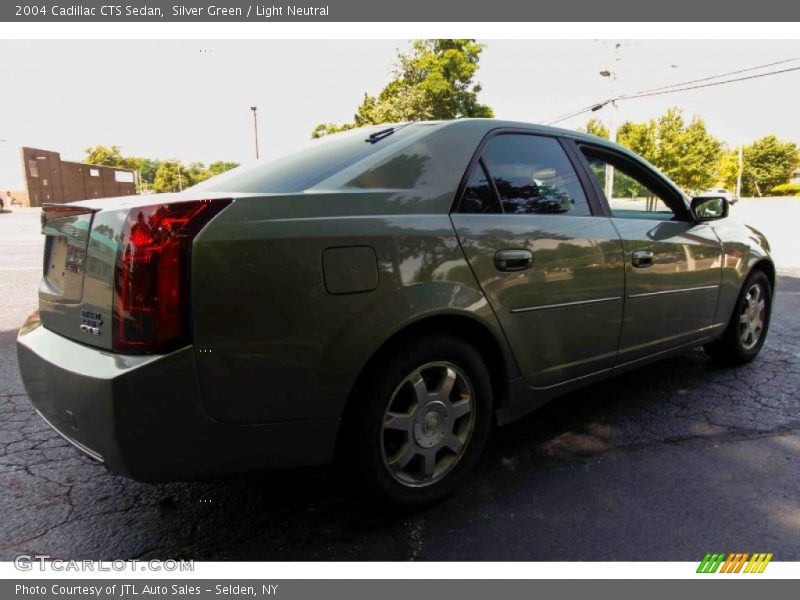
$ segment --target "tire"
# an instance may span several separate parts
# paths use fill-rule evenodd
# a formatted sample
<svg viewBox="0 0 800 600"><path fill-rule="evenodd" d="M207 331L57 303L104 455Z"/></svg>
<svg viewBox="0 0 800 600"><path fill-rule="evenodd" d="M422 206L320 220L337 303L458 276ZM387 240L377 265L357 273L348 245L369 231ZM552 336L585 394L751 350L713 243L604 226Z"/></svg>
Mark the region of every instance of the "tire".
<svg viewBox="0 0 800 600"><path fill-rule="evenodd" d="M722 337L706 345L705 349L708 354L721 362L734 365L750 362L758 355L766 339L771 315L772 297L772 289L768 278L762 270L754 270L746 279L736 303L731 319Z"/></svg>
<svg viewBox="0 0 800 600"><path fill-rule="evenodd" d="M489 435L493 402L490 374L480 354L464 340L445 334L431 334L394 345L378 359L359 387L355 409L349 413L352 420L351 437L346 457L358 485L365 486L372 499L384 507L404 511L418 510L441 500L455 491L478 461ZM446 383L452 386L448 395Z"/></svg>

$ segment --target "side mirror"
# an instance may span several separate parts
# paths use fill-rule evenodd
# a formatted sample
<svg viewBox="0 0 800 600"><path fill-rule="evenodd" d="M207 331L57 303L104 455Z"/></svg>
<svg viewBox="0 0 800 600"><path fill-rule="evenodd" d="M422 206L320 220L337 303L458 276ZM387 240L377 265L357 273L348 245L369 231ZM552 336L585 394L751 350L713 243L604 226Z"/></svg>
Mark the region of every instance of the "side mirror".
<svg viewBox="0 0 800 600"><path fill-rule="evenodd" d="M706 221L720 219L727 217L729 208L727 199L724 197L709 196L707 197L697 197L692 199L691 204L691 212L696 221Z"/></svg>

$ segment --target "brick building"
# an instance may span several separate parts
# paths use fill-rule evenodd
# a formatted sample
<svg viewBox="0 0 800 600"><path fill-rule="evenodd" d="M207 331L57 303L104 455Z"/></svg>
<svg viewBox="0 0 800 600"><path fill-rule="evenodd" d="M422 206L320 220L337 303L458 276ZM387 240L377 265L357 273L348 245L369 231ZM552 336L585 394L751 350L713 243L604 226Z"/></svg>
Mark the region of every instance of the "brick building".
<svg viewBox="0 0 800 600"><path fill-rule="evenodd" d="M93 165L61 160L59 152L23 147L21 151L29 206L40 206L45 203L61 203L87 199L129 195L136 194L134 170L113 167Z"/></svg>

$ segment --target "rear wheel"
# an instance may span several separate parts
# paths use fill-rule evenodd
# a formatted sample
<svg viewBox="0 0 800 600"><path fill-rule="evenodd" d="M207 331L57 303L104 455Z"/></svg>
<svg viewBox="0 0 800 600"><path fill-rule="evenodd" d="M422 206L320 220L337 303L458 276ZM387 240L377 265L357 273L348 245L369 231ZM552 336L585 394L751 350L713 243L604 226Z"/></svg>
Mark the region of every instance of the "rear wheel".
<svg viewBox="0 0 800 600"><path fill-rule="evenodd" d="M706 351L713 357L732 364L739 364L751 361L761 350L767 334L771 312L772 294L769 279L763 271L758 270L751 273L743 286L735 307L733 315L722 338L705 346Z"/></svg>
<svg viewBox="0 0 800 600"><path fill-rule="evenodd" d="M477 351L463 340L447 335L436 335L404 342L385 354L368 376L361 388L355 413L350 459L355 465L360 478L381 503L405 509L419 508L442 499L455 490L478 460L489 432L491 419L492 389L489 372Z"/></svg>

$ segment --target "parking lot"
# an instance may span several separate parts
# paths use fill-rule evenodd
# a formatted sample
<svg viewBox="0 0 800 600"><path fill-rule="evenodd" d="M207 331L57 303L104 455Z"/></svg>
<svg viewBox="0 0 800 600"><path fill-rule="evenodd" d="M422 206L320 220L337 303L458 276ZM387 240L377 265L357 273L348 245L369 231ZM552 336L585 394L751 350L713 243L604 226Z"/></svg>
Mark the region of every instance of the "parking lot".
<svg viewBox="0 0 800 600"><path fill-rule="evenodd" d="M29 402L17 372L14 342L17 328L35 307L42 260L37 211L19 209L0 218L0 561L25 553L72 559L183 558L228 560L698 560L707 552L773 552L776 560L800 560L800 245L790 227L800 222L800 199L741 201L731 212L763 230L770 237L781 276L769 336L758 360L738 369L716 366L699 349L564 397L509 427L495 430L479 468L457 496L416 516L387 515L366 506L339 468L258 474L200 482L159 485L138 483L113 475L72 448L38 418Z"/></svg>

